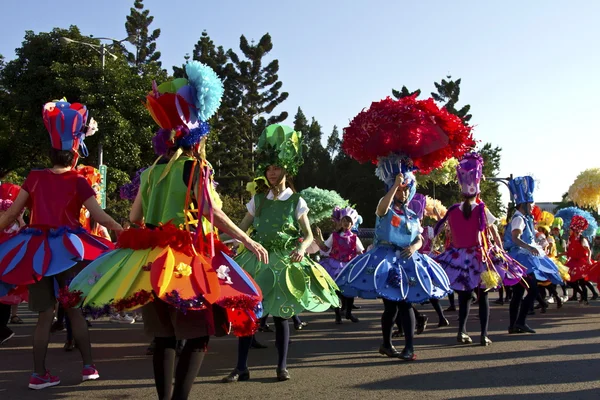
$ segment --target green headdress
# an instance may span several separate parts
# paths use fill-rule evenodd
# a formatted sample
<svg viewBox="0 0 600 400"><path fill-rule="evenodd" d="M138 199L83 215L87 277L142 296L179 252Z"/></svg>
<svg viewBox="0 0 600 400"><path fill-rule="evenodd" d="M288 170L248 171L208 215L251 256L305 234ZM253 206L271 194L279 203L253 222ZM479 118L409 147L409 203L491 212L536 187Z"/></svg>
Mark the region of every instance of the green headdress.
<svg viewBox="0 0 600 400"><path fill-rule="evenodd" d="M276 165L285 169L287 173L293 176L297 175L299 167L303 164L302 149L302 133L291 128L285 125L273 124L266 127L261 134L257 146L256 154L258 166L256 171L258 176L262 176L269 165Z"/></svg>

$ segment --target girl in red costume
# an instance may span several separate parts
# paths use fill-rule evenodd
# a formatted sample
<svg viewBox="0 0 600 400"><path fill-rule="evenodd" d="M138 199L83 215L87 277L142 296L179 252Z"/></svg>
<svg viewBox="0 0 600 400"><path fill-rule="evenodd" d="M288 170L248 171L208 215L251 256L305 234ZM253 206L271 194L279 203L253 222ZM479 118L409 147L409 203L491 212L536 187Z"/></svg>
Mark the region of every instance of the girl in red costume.
<svg viewBox="0 0 600 400"><path fill-rule="evenodd" d="M570 228L571 233L569 238L566 252L568 259L565 266L569 267L569 274L571 278L570 285L579 288L582 296L580 303L586 305L588 304L587 290L585 277L591 264L591 252L589 242L582 234L588 227L589 223L584 217L578 215L574 215L571 221Z"/></svg>
<svg viewBox="0 0 600 400"><path fill-rule="evenodd" d="M81 104L59 101L47 103L43 109L44 123L50 135L52 148L49 154L53 167L30 172L13 204L0 218L0 231L11 225L26 206L30 211L30 225L22 229L19 233L0 244L0 281L15 285L29 285L29 309L39 314L33 338L34 370L29 383L30 389L41 389L60 384L58 376L52 376L46 368L45 361L56 300L56 287L64 287L82 262L91 261L113 247L110 242L90 234L82 228L79 219L81 207L85 205L95 220L119 233L122 227L103 211L97 203L95 193L86 180L73 170L79 156L78 149L86 156L88 151L83 143L84 136L95 133L96 126L92 120L86 133L82 132L87 120L87 108ZM79 309L68 309L67 313L72 324L73 333L83 360L82 381L98 379L100 375L93 364L89 335L85 319Z"/></svg>

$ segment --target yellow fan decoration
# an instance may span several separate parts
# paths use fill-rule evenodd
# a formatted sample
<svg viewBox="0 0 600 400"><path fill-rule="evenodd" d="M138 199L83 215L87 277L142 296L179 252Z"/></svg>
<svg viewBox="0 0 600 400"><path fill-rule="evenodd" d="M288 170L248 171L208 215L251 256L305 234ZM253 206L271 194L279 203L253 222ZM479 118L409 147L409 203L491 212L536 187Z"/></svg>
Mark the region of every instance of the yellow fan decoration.
<svg viewBox="0 0 600 400"><path fill-rule="evenodd" d="M447 209L439 200L426 196L425 216L438 220L442 218L446 215Z"/></svg>
<svg viewBox="0 0 600 400"><path fill-rule="evenodd" d="M591 168L585 170L579 174L568 190L568 194L571 199L577 206L586 208L593 208L594 210L598 210L600 206L600 168Z"/></svg>

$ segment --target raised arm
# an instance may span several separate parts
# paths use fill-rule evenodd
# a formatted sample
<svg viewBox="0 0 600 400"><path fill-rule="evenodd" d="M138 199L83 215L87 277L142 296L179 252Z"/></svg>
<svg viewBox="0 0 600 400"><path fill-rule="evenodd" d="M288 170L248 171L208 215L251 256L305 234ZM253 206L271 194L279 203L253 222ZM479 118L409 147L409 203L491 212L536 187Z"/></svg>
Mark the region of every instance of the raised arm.
<svg viewBox="0 0 600 400"><path fill-rule="evenodd" d="M386 215L394 199L394 197L398 189L406 187L403 183L404 182L404 178L403 174L398 174L393 185L383 198L380 201L377 208L376 213L377 216L382 217Z"/></svg>

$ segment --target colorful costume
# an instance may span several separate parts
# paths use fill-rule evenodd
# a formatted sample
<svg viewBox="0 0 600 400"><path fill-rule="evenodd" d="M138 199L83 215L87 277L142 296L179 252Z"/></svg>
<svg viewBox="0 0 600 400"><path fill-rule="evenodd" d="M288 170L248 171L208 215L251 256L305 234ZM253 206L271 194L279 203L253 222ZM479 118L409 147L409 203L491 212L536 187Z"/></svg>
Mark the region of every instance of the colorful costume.
<svg viewBox="0 0 600 400"><path fill-rule="evenodd" d="M156 163L141 174L139 191L145 223L145 228L127 230L119 237L116 250L107 254L88 266L74 279L69 288L71 293L64 295L64 301L79 302L95 316L107 313L113 308L119 311L132 309L147 305L143 310L145 329L155 337L174 335L181 339L189 339L211 335L215 332L211 305L219 305L226 310L228 320L235 334L245 335L254 333L257 317L254 311L261 299L261 292L254 282L228 255L228 248L219 242L216 236L200 228L196 214L207 205L212 210L212 171L208 163L182 155L182 148L196 145L210 131L205 119L214 113L220 102L223 86L211 69L199 63L187 63L186 70L189 79L177 79L154 88L147 98L146 106L161 128L153 140L155 150L160 156ZM169 159L161 157L173 153Z"/></svg>
<svg viewBox="0 0 600 400"><path fill-rule="evenodd" d="M386 201L378 210L375 232L374 246L362 255L358 256L345 267L336 280L344 296L359 296L365 298L383 298L384 308L382 319L383 343L379 350L381 354L406 360L415 360L413 341L415 318L411 303L422 303L431 298L441 298L451 292L448 278L440 265L428 256L414 251L408 257L402 252L420 240L421 228L418 215L407 207L416 192L416 181L412 171L419 169L424 175L442 166L445 161L454 156L462 156L467 149L474 144L470 129L459 117L449 114L447 110L438 108L433 99L417 100L415 95L395 101L389 98L371 104L370 108L359 113L344 130L342 149L351 157L360 162L377 163L376 175L386 184L387 194L381 201ZM391 341L393 326L399 313L405 335L405 347L401 353L392 346ZM409 192L402 194L402 202L397 200L398 190ZM398 176L402 178L401 186L394 185Z"/></svg>
<svg viewBox="0 0 600 400"><path fill-rule="evenodd" d="M17 286L8 284L0 281L0 303L13 305L28 301L28 291L26 285ZM4 212L12 205L20 190L20 186L8 183L2 183L0 186L0 211ZM0 233L0 243L15 235L19 230L19 224L15 221L11 226Z"/></svg>
<svg viewBox="0 0 600 400"><path fill-rule="evenodd" d="M330 250L329 256L321 261L321 264L333 279L337 278L342 269L353 259L364 251L364 247L357 235L351 231L337 231L332 233L324 243ZM333 220L339 223L343 217L347 217L351 218L353 227L357 222L359 215L352 207L341 208L337 207L333 213Z"/></svg>
<svg viewBox="0 0 600 400"><path fill-rule="evenodd" d="M454 204L448 211L446 215L438 224L436 231L440 229L441 225L447 220L451 231L451 246L443 253L435 258L444 268L450 280L452 289L462 291L474 290L478 288L489 289L497 288L500 284L512 285L518 282L523 275L523 268L497 245L489 240L488 231L496 219L482 202L470 204L472 208L469 219L464 217L463 209L468 203ZM480 193L480 182L482 177L483 159L477 153L470 153L463 158L457 166L457 176L462 189L463 196L474 196Z"/></svg>
<svg viewBox="0 0 600 400"><path fill-rule="evenodd" d="M568 260L566 264L569 268L569 275L571 276L571 280L576 281L583 279L587 274L590 264L590 247L583 244L583 237L581 237L581 233L587 229L588 223L582 216L576 215L572 218L570 225L571 233L569 239L566 253L567 253Z"/></svg>
<svg viewBox="0 0 600 400"><path fill-rule="evenodd" d="M297 264L290 261L290 253L300 244L303 234L298 223L298 218L309 211L306 203L299 194L294 193L288 188L275 199L272 192L256 194L247 206L248 212L254 216L252 238L263 245L269 252L269 264L260 263L254 254L248 251L244 251L235 259L256 281L263 293L263 310L265 315L269 314L286 319L298 314L305 310L313 312L321 312L340 305L336 293L337 287L325 270L318 264L307 257ZM278 165L284 168L288 174L294 175L301 162L301 134L288 127L280 125L271 125L264 130L259 140L257 155L261 163L257 171L264 172L269 165Z"/></svg>
<svg viewBox="0 0 600 400"><path fill-rule="evenodd" d="M43 278L60 274L82 261L91 261L113 247L110 242L95 236L84 230L79 222L80 209L85 201L97 195L84 178L73 170L58 175L47 169L31 171L21 188L29 194L30 225L22 229L18 234L0 244L0 278L3 282L18 285L28 285L38 282ZM53 148L60 150L79 150L87 154L82 139L87 135L82 131L88 116L86 107L79 103L70 104L64 100L45 104L43 111L44 122L50 134Z"/></svg>

